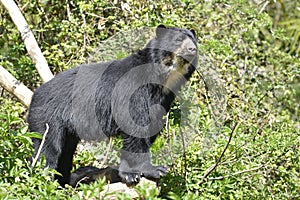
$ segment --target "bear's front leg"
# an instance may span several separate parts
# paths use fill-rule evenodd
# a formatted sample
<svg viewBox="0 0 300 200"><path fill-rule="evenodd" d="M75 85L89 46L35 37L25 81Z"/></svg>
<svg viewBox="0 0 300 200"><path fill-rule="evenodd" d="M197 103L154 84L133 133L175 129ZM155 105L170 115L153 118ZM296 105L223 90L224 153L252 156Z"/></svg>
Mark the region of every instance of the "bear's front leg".
<svg viewBox="0 0 300 200"><path fill-rule="evenodd" d="M119 175L126 184L130 186L139 183L141 177L147 178L151 180L155 180L159 179L164 176L165 176L168 171L167 167L159 166L153 166L151 163L151 156L149 151L150 145L154 142L155 138L138 138L130 136L126 136L122 138L124 139L123 149L121 153L121 161L119 169Z"/></svg>

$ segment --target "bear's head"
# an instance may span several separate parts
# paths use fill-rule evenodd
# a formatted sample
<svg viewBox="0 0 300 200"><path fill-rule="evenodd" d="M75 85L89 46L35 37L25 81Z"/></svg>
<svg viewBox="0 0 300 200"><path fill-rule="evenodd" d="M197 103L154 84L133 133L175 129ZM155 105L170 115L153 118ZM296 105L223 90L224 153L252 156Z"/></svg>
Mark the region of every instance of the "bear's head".
<svg viewBox="0 0 300 200"><path fill-rule="evenodd" d="M178 90L181 85L190 78L196 67L198 59L198 52L196 34L194 30L190 30L181 28L170 27L166 27L163 25L159 25L156 29L156 37L147 44L146 48L150 49L152 53L151 52L154 63L159 63L161 72L165 77L165 89Z"/></svg>

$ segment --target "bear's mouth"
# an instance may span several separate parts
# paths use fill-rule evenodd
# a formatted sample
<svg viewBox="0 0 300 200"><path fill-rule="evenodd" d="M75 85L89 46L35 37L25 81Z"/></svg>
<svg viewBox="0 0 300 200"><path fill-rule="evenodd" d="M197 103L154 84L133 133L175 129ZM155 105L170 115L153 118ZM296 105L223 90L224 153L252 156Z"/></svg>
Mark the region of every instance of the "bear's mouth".
<svg viewBox="0 0 300 200"><path fill-rule="evenodd" d="M192 53L173 53L173 54L166 56L161 60L161 64L163 65L163 74L165 74L167 76L174 71L180 71L180 73L184 73L186 69L193 62L196 57L196 54Z"/></svg>
<svg viewBox="0 0 300 200"><path fill-rule="evenodd" d="M177 58L181 60L181 62L190 63L192 63L196 57L196 54L191 54L193 53L187 54L189 53L182 54L180 53L176 55Z"/></svg>

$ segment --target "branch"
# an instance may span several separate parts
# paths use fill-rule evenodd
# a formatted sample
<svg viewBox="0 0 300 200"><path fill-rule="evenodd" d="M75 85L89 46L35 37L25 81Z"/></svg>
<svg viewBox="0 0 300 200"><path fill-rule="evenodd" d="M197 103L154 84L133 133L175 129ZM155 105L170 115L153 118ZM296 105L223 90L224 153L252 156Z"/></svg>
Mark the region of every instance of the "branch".
<svg viewBox="0 0 300 200"><path fill-rule="evenodd" d="M266 165L262 165L251 169L239 171L225 176L221 176L217 177L209 178L210 181L217 180L222 180L231 176L241 175L239 174L241 174L250 172L259 170L260 169Z"/></svg>
<svg viewBox="0 0 300 200"><path fill-rule="evenodd" d="M102 162L101 161L101 166L103 166L107 165L108 158L109 154L111 151L113 144L113 142L112 137L109 137L109 143L106 149L105 157L104 158Z"/></svg>
<svg viewBox="0 0 300 200"><path fill-rule="evenodd" d="M33 93L32 91L23 84L21 83L4 68L1 65L0 68L0 85L6 90L12 94L17 97L17 98L21 103L27 107L29 107Z"/></svg>
<svg viewBox="0 0 300 200"><path fill-rule="evenodd" d="M185 142L185 141L180 125L179 127L180 135L182 140L183 154L183 158L184 164L183 162L184 166L184 176L186 179L187 175L187 161L186 150L185 145L186 147Z"/></svg>
<svg viewBox="0 0 300 200"><path fill-rule="evenodd" d="M233 127L229 137L229 139L225 147L215 164L207 169L199 184L199 185L203 184L205 180L212 171L215 170L220 163L222 158L224 155L230 143L234 132L238 124L239 123L235 123L234 127Z"/></svg>
<svg viewBox="0 0 300 200"><path fill-rule="evenodd" d="M33 160L32 164L32 168L34 167L41 153L42 148L44 144L45 140L49 130L49 126L46 122L46 129L43 135L43 137L41 143L39 147L36 155Z"/></svg>
<svg viewBox="0 0 300 200"><path fill-rule="evenodd" d="M34 63L37 70L43 81L43 82L47 82L53 78L53 75L48 66L47 62L40 49L35 38L26 21L19 9L13 0L1 0L1 2L8 11L14 23L17 27L20 33L25 44L27 50L30 56Z"/></svg>
<svg viewBox="0 0 300 200"><path fill-rule="evenodd" d="M260 14L264 11L266 7L269 3L269 1L265 1L265 2L262 8L260 9L259 14ZM261 3L263 3L262 1Z"/></svg>

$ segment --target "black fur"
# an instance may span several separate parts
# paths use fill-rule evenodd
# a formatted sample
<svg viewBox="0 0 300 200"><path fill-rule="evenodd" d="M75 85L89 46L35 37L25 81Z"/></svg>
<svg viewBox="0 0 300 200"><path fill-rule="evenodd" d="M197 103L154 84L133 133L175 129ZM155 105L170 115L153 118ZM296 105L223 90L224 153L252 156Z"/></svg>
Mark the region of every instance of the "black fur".
<svg viewBox="0 0 300 200"><path fill-rule="evenodd" d="M50 126L42 151L46 158L48 166L60 172L63 176L55 176L61 185L68 184L70 180L70 171L72 167L73 154L80 139L91 140L99 140L119 134L123 137L123 146L119 171L119 175L123 181L130 185L138 183L141 176L153 179L159 178L167 173L167 168L151 166L149 149L163 125L163 116L168 112L177 92L193 73L197 62L197 46L194 31L177 28L167 28L161 25L156 30L156 37L147 44L145 48L123 59L105 63L82 65L60 73L54 78L35 90L29 110L28 121L30 130L44 134L46 122ZM35 149L37 150L42 140L34 138Z"/></svg>

